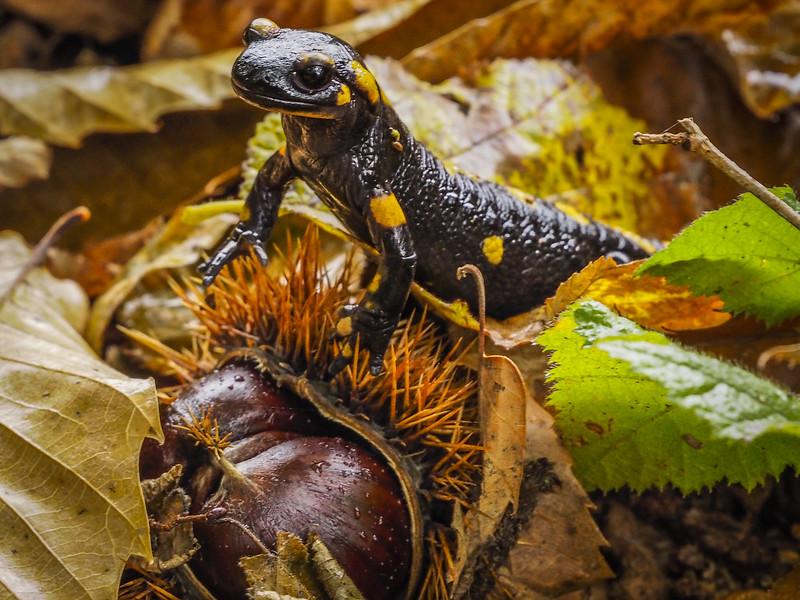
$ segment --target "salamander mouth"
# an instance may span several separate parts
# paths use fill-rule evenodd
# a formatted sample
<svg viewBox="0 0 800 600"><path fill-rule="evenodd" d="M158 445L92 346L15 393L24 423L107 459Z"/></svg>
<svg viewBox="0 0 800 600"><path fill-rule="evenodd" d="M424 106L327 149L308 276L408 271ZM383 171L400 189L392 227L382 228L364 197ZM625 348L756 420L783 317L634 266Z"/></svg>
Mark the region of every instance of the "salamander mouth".
<svg viewBox="0 0 800 600"><path fill-rule="evenodd" d="M253 91L233 80L232 81L232 86L237 96L250 104L263 109L273 110L290 114L298 115L316 118L333 118L324 112L324 107L308 102L284 99Z"/></svg>

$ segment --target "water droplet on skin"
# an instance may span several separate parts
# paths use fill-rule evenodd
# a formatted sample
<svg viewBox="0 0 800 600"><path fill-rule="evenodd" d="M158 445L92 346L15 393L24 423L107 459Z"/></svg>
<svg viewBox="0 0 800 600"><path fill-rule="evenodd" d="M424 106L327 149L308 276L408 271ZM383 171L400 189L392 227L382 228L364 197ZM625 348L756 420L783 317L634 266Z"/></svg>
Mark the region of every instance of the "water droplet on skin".
<svg viewBox="0 0 800 600"><path fill-rule="evenodd" d="M384 518L381 514L378 518L378 525L383 525L384 521Z"/></svg>
<svg viewBox="0 0 800 600"><path fill-rule="evenodd" d="M243 375L238 374L234 376L234 380L237 382L244 382L245 380L245 379Z"/></svg>
<svg viewBox="0 0 800 600"><path fill-rule="evenodd" d="M354 507L354 515L356 519L359 519L361 515L361 511L359 507Z"/></svg>
<svg viewBox="0 0 800 600"><path fill-rule="evenodd" d="M359 537L364 540L366 541L367 537L366 532L362 531L359 532Z"/></svg>

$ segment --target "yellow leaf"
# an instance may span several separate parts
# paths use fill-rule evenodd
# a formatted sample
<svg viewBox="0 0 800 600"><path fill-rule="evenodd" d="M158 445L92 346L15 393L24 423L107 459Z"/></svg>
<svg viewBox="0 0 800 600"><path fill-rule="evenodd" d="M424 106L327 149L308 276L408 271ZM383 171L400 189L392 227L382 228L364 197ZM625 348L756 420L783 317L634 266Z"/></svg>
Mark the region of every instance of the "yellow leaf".
<svg viewBox="0 0 800 600"><path fill-rule="evenodd" d="M681 331L710 328L723 324L730 319L730 315L722 310L723 302L718 297L694 296L687 287L669 284L664 277L641 276L636 278L635 273L641 261L620 265L610 258L600 258L591 263L560 285L554 296L545 301L548 317L553 318L578 299L595 299L612 308L620 314L646 327L662 331Z"/></svg>
<svg viewBox="0 0 800 600"><path fill-rule="evenodd" d="M94 354L74 327L81 327L86 317L87 299L75 283L53 279L44 269L36 269L14 288L0 308L0 479L0 597L69 600L116 597L119 580L126 559L133 554L151 558L147 516L138 477L138 455L144 437L162 438L155 388L152 380L131 379L110 368ZM9 232L0 234L0 290L8 286L20 262L30 256L21 237Z"/></svg>

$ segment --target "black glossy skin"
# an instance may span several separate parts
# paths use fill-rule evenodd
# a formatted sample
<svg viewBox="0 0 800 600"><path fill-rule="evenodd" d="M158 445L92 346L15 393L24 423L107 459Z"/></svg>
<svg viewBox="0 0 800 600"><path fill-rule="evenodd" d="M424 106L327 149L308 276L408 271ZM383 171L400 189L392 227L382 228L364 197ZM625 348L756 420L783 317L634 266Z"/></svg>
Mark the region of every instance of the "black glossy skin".
<svg viewBox="0 0 800 600"><path fill-rule="evenodd" d="M266 161L247 200L245 214L227 241L202 268L207 286L244 243L252 245L263 263L267 261L265 248L286 184L297 176L307 182L354 236L374 246L381 254L379 277L359 306L347 306L338 329L341 335L350 339L338 364L346 364L355 336L361 333L361 346L369 349L371 370L379 373L388 341L398 321L413 279L444 300L465 299L475 310L475 283L456 279L456 268L469 262L479 267L485 279L488 315L502 319L539 305L570 275L604 254L624 262L650 254L636 239L610 227L584 219L574 219L547 202L533 199L526 203L501 186L447 171L441 162L409 133L354 49L342 40L324 33L280 28L260 18L245 33L246 48L233 65L232 79L235 92L246 101L266 109L281 111L287 146ZM484 240L491 237L502 238L503 256L483 253ZM301 79L307 64L323 64ZM309 80L318 85L318 92L301 89Z"/></svg>

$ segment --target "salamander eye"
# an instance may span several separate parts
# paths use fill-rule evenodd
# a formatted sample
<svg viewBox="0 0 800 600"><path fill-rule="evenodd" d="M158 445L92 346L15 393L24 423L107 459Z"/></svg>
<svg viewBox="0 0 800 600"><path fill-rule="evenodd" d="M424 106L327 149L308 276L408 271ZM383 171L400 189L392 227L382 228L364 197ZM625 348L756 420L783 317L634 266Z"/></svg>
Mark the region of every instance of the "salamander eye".
<svg viewBox="0 0 800 600"><path fill-rule="evenodd" d="M332 79L334 74L333 61L329 56L321 53L310 53L302 56L296 61L293 76L293 81L296 87L305 92L313 92L318 91L326 87Z"/></svg>

